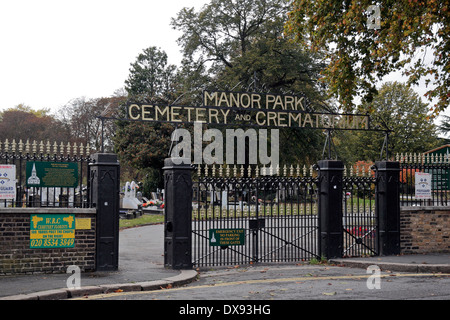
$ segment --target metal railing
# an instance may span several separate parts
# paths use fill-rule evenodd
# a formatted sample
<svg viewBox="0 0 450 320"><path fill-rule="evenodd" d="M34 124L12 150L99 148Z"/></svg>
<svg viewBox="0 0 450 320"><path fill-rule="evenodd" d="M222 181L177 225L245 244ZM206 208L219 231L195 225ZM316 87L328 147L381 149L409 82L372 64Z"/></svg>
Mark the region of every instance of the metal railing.
<svg viewBox="0 0 450 320"><path fill-rule="evenodd" d="M0 164L9 168L12 164L15 171L15 198L0 199L0 208L17 207L91 207L88 191L90 184L88 165L90 161L90 145L83 146L83 144L69 143L57 143L29 141L24 142L6 139L4 142L0 143ZM27 163L31 162L60 163L74 163L77 165L72 167L77 175L75 178L77 182L75 187L36 187L27 185ZM63 176L58 178L64 180Z"/></svg>
<svg viewBox="0 0 450 320"><path fill-rule="evenodd" d="M193 262L195 266L246 264L260 262L302 261L318 256L318 225L317 180L312 169L288 167L275 169L251 167L239 167L199 166L193 180L194 191L192 221L193 243ZM230 230L231 228L244 234L244 241L233 245L211 245L210 230Z"/></svg>
<svg viewBox="0 0 450 320"><path fill-rule="evenodd" d="M418 154L406 153L408 154L396 154L396 161L400 161L400 206L450 206L449 194L450 190L450 158L448 155ZM427 173L431 175L431 181L424 181L423 187L429 186L431 190L427 198L423 198L423 195L418 195L416 191L418 181L416 181L416 173Z"/></svg>
<svg viewBox="0 0 450 320"><path fill-rule="evenodd" d="M376 182L375 173L367 167L352 167L348 170L344 168L343 187L343 239L344 243L343 252L343 256L354 256L377 255L377 242L378 220L376 213L376 194L375 196Z"/></svg>

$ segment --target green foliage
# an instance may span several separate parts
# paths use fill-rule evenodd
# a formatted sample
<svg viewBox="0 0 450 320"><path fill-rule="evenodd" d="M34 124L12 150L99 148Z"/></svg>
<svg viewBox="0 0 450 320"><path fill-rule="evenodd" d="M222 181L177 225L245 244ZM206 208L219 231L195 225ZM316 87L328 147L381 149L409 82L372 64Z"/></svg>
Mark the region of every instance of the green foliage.
<svg viewBox="0 0 450 320"><path fill-rule="evenodd" d="M298 42L326 55L328 65L323 74L323 80L328 84L330 93L338 97L341 104L347 110L354 110L354 97L361 94L368 103L376 93L375 82L392 71L402 70L408 78L408 84L418 84L421 79L432 86L425 95L430 99L437 98L438 102L434 107L434 115L448 107L450 100L450 12L449 2L434 0L424 1L420 0L380 1L374 2L370 0L356 1L337 1L294 0L286 27L288 34L295 35ZM368 27L369 14L366 10L374 3L380 10L380 29Z"/></svg>
<svg viewBox="0 0 450 320"><path fill-rule="evenodd" d="M375 128L393 130L389 135L389 153L391 157L397 153L406 152L423 152L434 148L440 145L442 142L438 139L436 126L430 118L429 113L428 105L422 102L420 98L413 90L406 85L396 82L388 82L381 86L378 93L373 99L371 103L367 102L358 107L358 112L371 114L371 126ZM375 161L380 159L380 152L385 136L383 132L367 131L369 132L342 132L337 134L337 141L338 149L343 150L342 158L349 161L351 163L360 160L366 160Z"/></svg>
<svg viewBox="0 0 450 320"><path fill-rule="evenodd" d="M442 119L442 121L438 128L440 132L447 136L450 134L450 116L444 115Z"/></svg>
<svg viewBox="0 0 450 320"><path fill-rule="evenodd" d="M231 1L213 0L197 12L192 8L185 8L179 12L176 18L172 19L172 27L184 33L177 42L182 46L184 57L182 69L186 92L205 89L213 90L257 92L284 94L305 94L311 102L311 109L322 110L324 97L322 87L317 81L320 71L324 67L319 54L310 52L294 43L283 34L289 8L285 0L235 0ZM312 130L280 129L280 147L281 163L311 163L317 160L324 137L320 131ZM202 101L191 95L192 101L198 103Z"/></svg>
<svg viewBox="0 0 450 320"><path fill-rule="evenodd" d="M143 52L139 54L135 62L131 64L129 77L125 82L125 88L129 95L129 97L137 102L147 102L151 101L154 103L170 103L174 96L174 81L176 73L176 66L172 65L168 65L167 56L166 52L156 47L150 47L143 50Z"/></svg>
<svg viewBox="0 0 450 320"><path fill-rule="evenodd" d="M148 168L153 168L157 170L161 170L164 159L167 157L171 142L170 138L173 130L173 126L166 123L147 123L139 122L117 121L116 125L117 129L114 139L115 152L118 154L120 161L127 165L139 170L144 170L143 175L147 174ZM128 101L133 102L145 102L157 104L169 104L175 100L176 93L175 91L176 67L167 63L167 54L158 48L154 47L149 47L143 51L131 65L129 78L125 82L126 86L125 88L128 93ZM161 188L161 182L158 178L158 184Z"/></svg>
<svg viewBox="0 0 450 320"><path fill-rule="evenodd" d="M143 195L144 196L151 199L151 192L153 192L158 188L163 188L164 182L163 178L164 180L163 174L159 170L151 168L147 168L142 171L145 175L142 180L142 189L141 191Z"/></svg>
<svg viewBox="0 0 450 320"><path fill-rule="evenodd" d="M291 42L283 33L289 7L284 0L235 0L231 1L213 0L196 13L193 8L185 8L171 21L174 28L183 32L178 41L183 50L184 58L183 65L185 69L196 71L197 76L202 75L204 80L209 79L209 83L203 83L208 88L213 89L251 91L258 91L282 93L304 93L311 97L318 96L321 100L320 89L317 83L320 70L324 67L318 54L314 54Z"/></svg>
<svg viewBox="0 0 450 320"><path fill-rule="evenodd" d="M164 222L164 215L156 214L152 214L148 215L143 215L137 218L133 219L121 219L119 222L119 226L121 229L124 228L130 228L140 226L155 224L159 224Z"/></svg>
<svg viewBox="0 0 450 320"><path fill-rule="evenodd" d="M3 141L8 138L10 140L15 139L18 143L20 139L24 142L28 140L33 141L33 140L40 141L48 140L53 141L68 141L71 137L69 129L65 127L63 122L55 118L53 115L49 114L49 109L45 109L35 110L28 106L20 104L14 108L7 109L0 113L1 118L0 125L0 140Z"/></svg>

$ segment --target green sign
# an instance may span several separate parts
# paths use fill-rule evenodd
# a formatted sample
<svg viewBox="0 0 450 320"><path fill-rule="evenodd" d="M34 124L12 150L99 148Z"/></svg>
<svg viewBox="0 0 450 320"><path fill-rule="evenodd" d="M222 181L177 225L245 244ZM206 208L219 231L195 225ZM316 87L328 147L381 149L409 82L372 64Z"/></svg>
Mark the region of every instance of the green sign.
<svg viewBox="0 0 450 320"><path fill-rule="evenodd" d="M446 167L441 167L438 163L437 167L439 168L434 168L433 165L434 159L439 163L447 157L450 157L450 145L445 145L438 148L429 151L424 154L431 157L430 158L429 162L425 162L425 164L430 166L424 169L424 172L432 174L432 190L439 190L441 191L446 190L450 190L450 170Z"/></svg>
<svg viewBox="0 0 450 320"><path fill-rule="evenodd" d="M75 214L32 214L30 217L30 248L63 248L74 247L75 233Z"/></svg>
<svg viewBox="0 0 450 320"><path fill-rule="evenodd" d="M27 162L26 171L27 187L64 187L75 188L78 184L78 163L60 162Z"/></svg>
<svg viewBox="0 0 450 320"><path fill-rule="evenodd" d="M210 246L226 246L241 245L245 245L245 229L209 229L209 240Z"/></svg>

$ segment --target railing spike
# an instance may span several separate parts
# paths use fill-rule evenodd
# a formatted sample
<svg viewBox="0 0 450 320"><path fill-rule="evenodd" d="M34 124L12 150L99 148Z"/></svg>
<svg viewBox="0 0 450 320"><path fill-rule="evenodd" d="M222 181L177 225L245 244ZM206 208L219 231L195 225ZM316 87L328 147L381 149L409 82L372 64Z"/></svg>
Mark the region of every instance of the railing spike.
<svg viewBox="0 0 450 320"><path fill-rule="evenodd" d="M58 146L56 140L53 145L53 154L56 155L57 155L58 151Z"/></svg>
<svg viewBox="0 0 450 320"><path fill-rule="evenodd" d="M11 145L11 150L14 154L16 151L16 143L15 139L13 139Z"/></svg>
<svg viewBox="0 0 450 320"><path fill-rule="evenodd" d="M19 154L22 154L23 152L23 143L21 138L19 141L18 148L19 146Z"/></svg>
<svg viewBox="0 0 450 320"><path fill-rule="evenodd" d="M31 152L30 147L30 142L28 138L25 144L25 153L29 154Z"/></svg>

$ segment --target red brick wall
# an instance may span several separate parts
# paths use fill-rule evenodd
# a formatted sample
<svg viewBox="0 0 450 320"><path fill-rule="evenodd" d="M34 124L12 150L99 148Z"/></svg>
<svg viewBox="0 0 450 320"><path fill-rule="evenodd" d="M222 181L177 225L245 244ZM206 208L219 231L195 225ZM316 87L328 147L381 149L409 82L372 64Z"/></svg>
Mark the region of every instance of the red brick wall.
<svg viewBox="0 0 450 320"><path fill-rule="evenodd" d="M416 254L419 253L445 253L450 252L450 208L440 207L403 207L401 210L400 225L401 249L402 253Z"/></svg>
<svg viewBox="0 0 450 320"><path fill-rule="evenodd" d="M95 270L95 258L96 222L95 209L51 209L16 208L12 209L0 209L0 275L28 273L65 273L69 265L77 265L83 271L91 271ZM75 243L74 248L30 249L30 214L37 214L75 214L75 218L91 218L91 230L75 230Z"/></svg>

